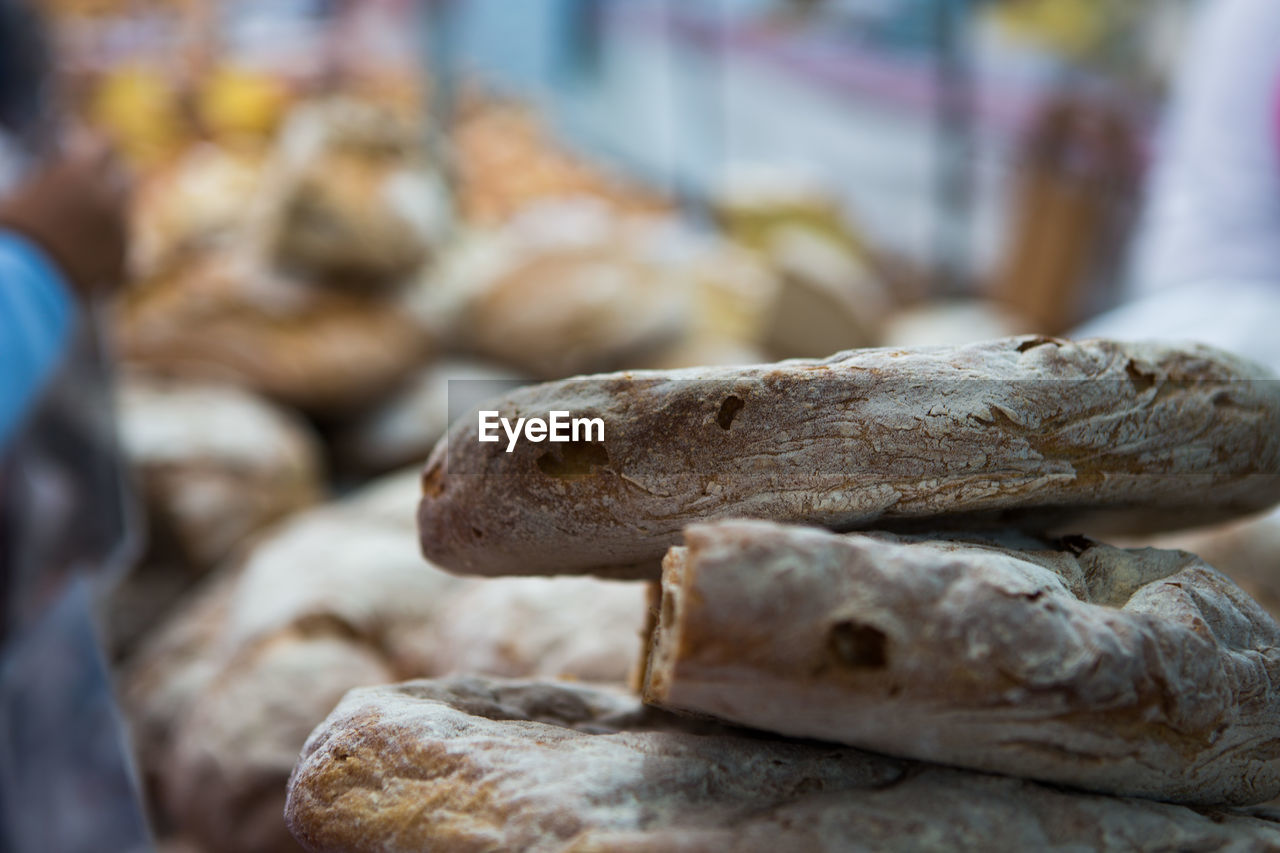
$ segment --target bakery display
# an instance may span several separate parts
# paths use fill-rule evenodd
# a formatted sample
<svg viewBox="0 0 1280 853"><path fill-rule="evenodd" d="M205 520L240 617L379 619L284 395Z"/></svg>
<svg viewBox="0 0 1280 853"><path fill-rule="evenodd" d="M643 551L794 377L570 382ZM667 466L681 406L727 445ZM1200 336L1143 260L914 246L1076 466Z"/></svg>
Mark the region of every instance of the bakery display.
<svg viewBox="0 0 1280 853"><path fill-rule="evenodd" d="M976 299L999 217L977 216L964 229L845 196L845 172L738 161L693 181L682 145L660 170L622 174L631 152L557 138L587 115L540 111L452 77L444 52L428 80L413 74L405 8L322 10L284 28L273 10L198 10L180 33L143 14L82 57L71 98L117 131L143 177L132 203L131 277L109 314L123 365L120 429L149 518L145 558L110 601L111 654L159 847L186 853L716 851L1280 849L1279 539L1272 507L1280 502L1280 384L1262 367L1197 343L1046 338L1003 305ZM177 47L155 62L116 67L119 45L164 35ZM284 42L310 38L325 46L297 75ZM412 23L415 38L447 17L434 7ZM586 434L558 437L557 412ZM941 195L961 190L942 169Z"/></svg>
<svg viewBox="0 0 1280 853"><path fill-rule="evenodd" d="M522 389L486 404L511 419L559 410L604 421L605 440L562 443L480 442L477 415L461 418L433 453L424 473L419 525L424 555L452 571L484 575L574 573L655 578L662 555L688 523L714 518L755 517L848 530L945 518L948 526L1011 523L1076 531L1175 528L1254 512L1280 500L1280 388L1262 368L1207 347L1021 337L951 348L854 350L822 361L791 361L755 367L624 373L573 379Z"/></svg>
<svg viewBox="0 0 1280 853"><path fill-rule="evenodd" d="M581 377L516 390L457 420L424 468L417 525L424 556L468 575L588 574L653 578L637 701L616 690L460 677L351 691L311 736L290 780L287 825L307 850L882 849L921 839L921 848L1126 848L1135 843L1266 845L1272 813L1238 811L1280 795L1280 739L1275 735L1277 622L1228 577L1191 552L1111 547L1080 535L1048 536L1049 529L1168 529L1256 512L1280 500L1274 381L1260 368L1207 347L1022 337L947 348L858 350L811 362ZM536 578L479 580L443 622L469 626L457 636L486 660L485 627L499 621L477 600L502 601L493 583L548 583ZM559 412L599 419L603 434L557 442L509 425ZM557 652L538 641L540 616L499 605L544 660ZM586 614L607 606L596 592L559 603ZM508 437L481 442L487 413Z"/></svg>
<svg viewBox="0 0 1280 853"><path fill-rule="evenodd" d="M721 851L947 849L1127 850L1142 847L1251 849L1280 844L1280 827L1274 818L1220 809L1206 814L1177 805L1139 799L1103 797L1020 780L892 759L834 745L780 740L659 713L614 690L536 682L457 678L351 691L309 739L290 782L286 816L295 837L312 853L361 850L407 853L492 849L541 851Z"/></svg>
<svg viewBox="0 0 1280 853"><path fill-rule="evenodd" d="M1203 805L1258 803L1280 795L1280 740L1276 728L1279 627L1256 602L1222 574L1187 552L1119 549L1076 537L1057 544L994 538L838 534L759 521L729 521L690 527L664 560L659 613L645 665L645 701L793 736L835 741L891 754L1118 794Z"/></svg>

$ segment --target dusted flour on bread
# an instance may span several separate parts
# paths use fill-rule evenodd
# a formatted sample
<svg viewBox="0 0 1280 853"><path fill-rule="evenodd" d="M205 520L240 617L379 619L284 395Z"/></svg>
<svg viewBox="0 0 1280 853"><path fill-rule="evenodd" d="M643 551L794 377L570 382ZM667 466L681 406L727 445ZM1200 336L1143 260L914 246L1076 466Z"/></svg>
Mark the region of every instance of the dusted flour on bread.
<svg viewBox="0 0 1280 853"><path fill-rule="evenodd" d="M652 851L776 853L780 851L999 850L1263 849L1280 844L1277 823L1219 809L1208 815L1167 803L1075 793L1026 781L903 761L842 747L787 741L664 714L615 691L573 685L456 678L353 690L311 735L290 781L286 819L297 840L312 853L403 853L508 850L548 853L563 851Z"/></svg>
<svg viewBox="0 0 1280 853"><path fill-rule="evenodd" d="M1076 786L1096 791L1205 805L1259 803L1280 793L1280 626L1233 582L1190 553L1149 549L1126 551L1074 537L1058 548L1028 542L834 533L758 521L730 521L692 526L664 562L661 603L647 663L644 696L650 702L790 735L841 742L896 755Z"/></svg>
<svg viewBox="0 0 1280 853"><path fill-rule="evenodd" d="M315 433L291 412L234 386L163 380L129 374L121 384L118 397L121 440L141 486L152 525L164 530L196 573L205 571L227 557L247 536L282 517L318 501L323 497L321 450Z"/></svg>
<svg viewBox="0 0 1280 853"><path fill-rule="evenodd" d="M383 478L346 498L296 515L262 537L241 564L228 566L212 577L213 583L151 636L123 678L126 712L138 735L141 769L157 801L159 821L213 850L279 853L296 849L281 818L286 781L308 733L351 687L463 670L506 675L610 680L621 684L636 666L646 593L644 585L579 578L466 579L422 567L412 534L416 470Z"/></svg>
<svg viewBox="0 0 1280 853"><path fill-rule="evenodd" d="M487 575L581 573L656 578L662 555L688 523L742 516L844 529L923 523L950 527L1000 523L1099 531L1117 528L1168 529L1259 511L1280 499L1280 388L1261 368L1211 348L1022 337L949 348L852 350L821 361L791 361L753 367L621 373L565 380L515 391L484 406L508 417L545 417L552 409L604 420L604 441L561 443L480 443L476 414L460 419L434 452L424 471L419 527L426 558L456 572Z"/></svg>

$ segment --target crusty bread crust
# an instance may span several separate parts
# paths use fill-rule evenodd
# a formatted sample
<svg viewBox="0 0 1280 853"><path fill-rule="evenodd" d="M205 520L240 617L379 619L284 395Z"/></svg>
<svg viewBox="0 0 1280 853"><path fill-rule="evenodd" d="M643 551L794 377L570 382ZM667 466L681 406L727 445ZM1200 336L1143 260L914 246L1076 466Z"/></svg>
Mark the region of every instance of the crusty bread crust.
<svg viewBox="0 0 1280 853"><path fill-rule="evenodd" d="M229 564L148 640L122 678L126 711L136 731L142 773L154 786L158 819L211 850L262 853L296 850L281 819L286 781L307 735L350 687L462 670L520 676L623 681L635 667L646 596L644 585L601 581L589 577L462 579L418 565L413 535L413 496L418 489L415 470L384 477L341 500L298 513L257 540L241 562Z"/></svg>
<svg viewBox="0 0 1280 853"><path fill-rule="evenodd" d="M314 853L423 853L640 851L692 853L811 851L818 853L889 850L997 850L1270 849L1280 844L1276 822L1219 809L1208 815L1177 805L1072 792L1027 781L909 762L831 745L780 740L663 714L617 692L576 685L455 678L353 690L311 735L291 778L285 819L300 844Z"/></svg>
<svg viewBox="0 0 1280 853"><path fill-rule="evenodd" d="M659 621L650 647L643 695L649 702L794 736L821 738L892 754L1124 795L1134 795L1201 805L1259 803L1280 794L1280 626L1235 584L1190 553L1152 549L1124 550L1073 537L1058 546L887 534L842 534L759 521L729 521L691 527L665 560Z"/></svg>
<svg viewBox="0 0 1280 853"><path fill-rule="evenodd" d="M426 558L452 571L482 575L576 573L655 578L662 555L689 522L743 516L810 524L842 530L899 525L945 517L947 526L1001 523L1107 532L1117 529L1166 529L1246 514L1280 501L1280 386L1263 369L1207 347L1021 337L951 348L854 350L822 361L791 361L754 367L620 373L559 381L517 391L486 405L512 419L560 410L605 421L604 442L553 443L479 443L475 414L461 419L434 451L425 469L419 528Z"/></svg>

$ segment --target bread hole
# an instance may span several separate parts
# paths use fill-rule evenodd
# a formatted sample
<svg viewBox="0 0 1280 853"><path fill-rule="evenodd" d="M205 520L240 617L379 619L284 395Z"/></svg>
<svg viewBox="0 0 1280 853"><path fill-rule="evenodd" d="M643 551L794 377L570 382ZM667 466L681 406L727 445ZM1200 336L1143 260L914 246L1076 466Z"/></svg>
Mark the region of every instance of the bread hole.
<svg viewBox="0 0 1280 853"><path fill-rule="evenodd" d="M1017 347L1018 353L1023 353L1034 348L1045 345L1057 345L1058 342L1052 338L1044 336L1038 336L1021 342Z"/></svg>
<svg viewBox="0 0 1280 853"><path fill-rule="evenodd" d="M553 452L543 453L536 461L537 466L542 473L560 479L578 479L593 475L597 469L608 465L610 460L604 445L596 442L577 441L562 444L559 449L559 453Z"/></svg>
<svg viewBox="0 0 1280 853"><path fill-rule="evenodd" d="M1093 547L1096 543L1087 537L1079 534L1070 534L1059 537L1058 544L1059 549L1069 552L1074 556L1078 556Z"/></svg>
<svg viewBox="0 0 1280 853"><path fill-rule="evenodd" d="M835 624L828 632L828 647L831 654L844 666L859 669L881 669L887 666L887 651L888 639L885 633L878 628L849 620L845 620Z"/></svg>
<svg viewBox="0 0 1280 853"><path fill-rule="evenodd" d="M725 430L729 430L736 414L744 408L745 404L743 400L735 395L730 395L723 402L716 417L716 421L721 428Z"/></svg>
<svg viewBox="0 0 1280 853"><path fill-rule="evenodd" d="M1142 370L1132 358L1127 362L1125 371L1137 392L1141 393L1152 387L1156 381L1156 374Z"/></svg>
<svg viewBox="0 0 1280 853"><path fill-rule="evenodd" d="M482 530L472 525L471 530L472 535L475 540L479 540L483 538L484 534Z"/></svg>

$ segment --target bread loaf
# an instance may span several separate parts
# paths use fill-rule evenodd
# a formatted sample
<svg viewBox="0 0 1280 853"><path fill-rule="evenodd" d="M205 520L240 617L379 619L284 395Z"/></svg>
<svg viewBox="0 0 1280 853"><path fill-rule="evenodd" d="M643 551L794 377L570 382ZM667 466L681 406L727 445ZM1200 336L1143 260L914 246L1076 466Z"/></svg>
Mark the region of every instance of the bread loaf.
<svg viewBox="0 0 1280 853"><path fill-rule="evenodd" d="M1121 794L1204 805L1259 803L1280 793L1280 626L1228 578L1185 551L1123 550L1073 537L1056 548L1033 543L834 533L755 520L692 526L664 562L661 603L643 687L646 701L785 734L840 742L891 754Z"/></svg>
<svg viewBox="0 0 1280 853"><path fill-rule="evenodd" d="M1280 844L1280 829L1274 821L1222 810L1205 815L1177 805L1074 793L1025 781L890 759L849 748L783 741L643 710L635 700L611 691L579 686L459 678L351 691L311 736L291 777L285 819L297 839L313 853L517 850L539 853L597 851L653 851L777 853L781 851L1002 850L1262 849Z"/></svg>
<svg viewBox="0 0 1280 853"><path fill-rule="evenodd" d="M307 424L293 414L237 387L173 381L131 375L120 385L119 400L121 440L141 487L153 532L173 541L181 560L194 575L207 570L224 559L252 533L286 515L319 501L323 494L321 453L318 439Z"/></svg>
<svg viewBox="0 0 1280 853"><path fill-rule="evenodd" d="M1275 618L1280 621L1280 511L1272 511L1264 516L1234 521L1204 529L1141 538L1136 544L1191 551L1233 579Z"/></svg>
<svg viewBox="0 0 1280 853"><path fill-rule="evenodd" d="M197 256L172 274L125 293L118 307L118 334L124 361L150 372L192 379L223 381L253 389L286 404L328 415L356 410L381 399L409 378L433 348L425 322L415 314L414 291L376 297L326 287L276 271L248 253Z"/></svg>
<svg viewBox="0 0 1280 853"><path fill-rule="evenodd" d="M299 513L263 535L243 561L215 572L208 588L149 639L125 678L126 710L138 733L141 766L156 797L158 818L210 849L280 853L296 849L281 818L286 779L307 734L352 686L467 670L513 675L624 681L636 666L645 607L644 585L603 582L593 578L466 579L423 568L413 538L413 498L418 491L416 470L386 477L344 499Z"/></svg>
<svg viewBox="0 0 1280 853"><path fill-rule="evenodd" d="M276 263L311 274L327 284L367 291L402 285L433 253L447 231L448 207L444 185L430 163L415 123L372 101L337 98L295 109L282 131L273 156L267 165L255 224L268 256Z"/></svg>
<svg viewBox="0 0 1280 853"><path fill-rule="evenodd" d="M693 283L649 253L640 236L655 226L645 221L630 222L598 202L581 201L540 204L504 227L460 245L434 276L438 287L464 295L464 306L454 330L458 346L485 359L505 364L526 375L552 379L588 371L630 366L681 339L691 314Z"/></svg>
<svg viewBox="0 0 1280 853"><path fill-rule="evenodd" d="M717 518L754 517L848 530L946 519L946 526L1004 523L1104 532L1118 527L1169 528L1247 513L1280 501L1280 387L1260 368L1209 348L1024 337L951 348L849 351L822 361L791 361L756 367L620 373L549 383L513 392L485 406L512 420L559 410L604 421L603 442L481 443L476 413L460 419L434 451L425 469L419 525L424 555L451 571L478 574L590 573L656 578L661 557L687 523Z"/></svg>

